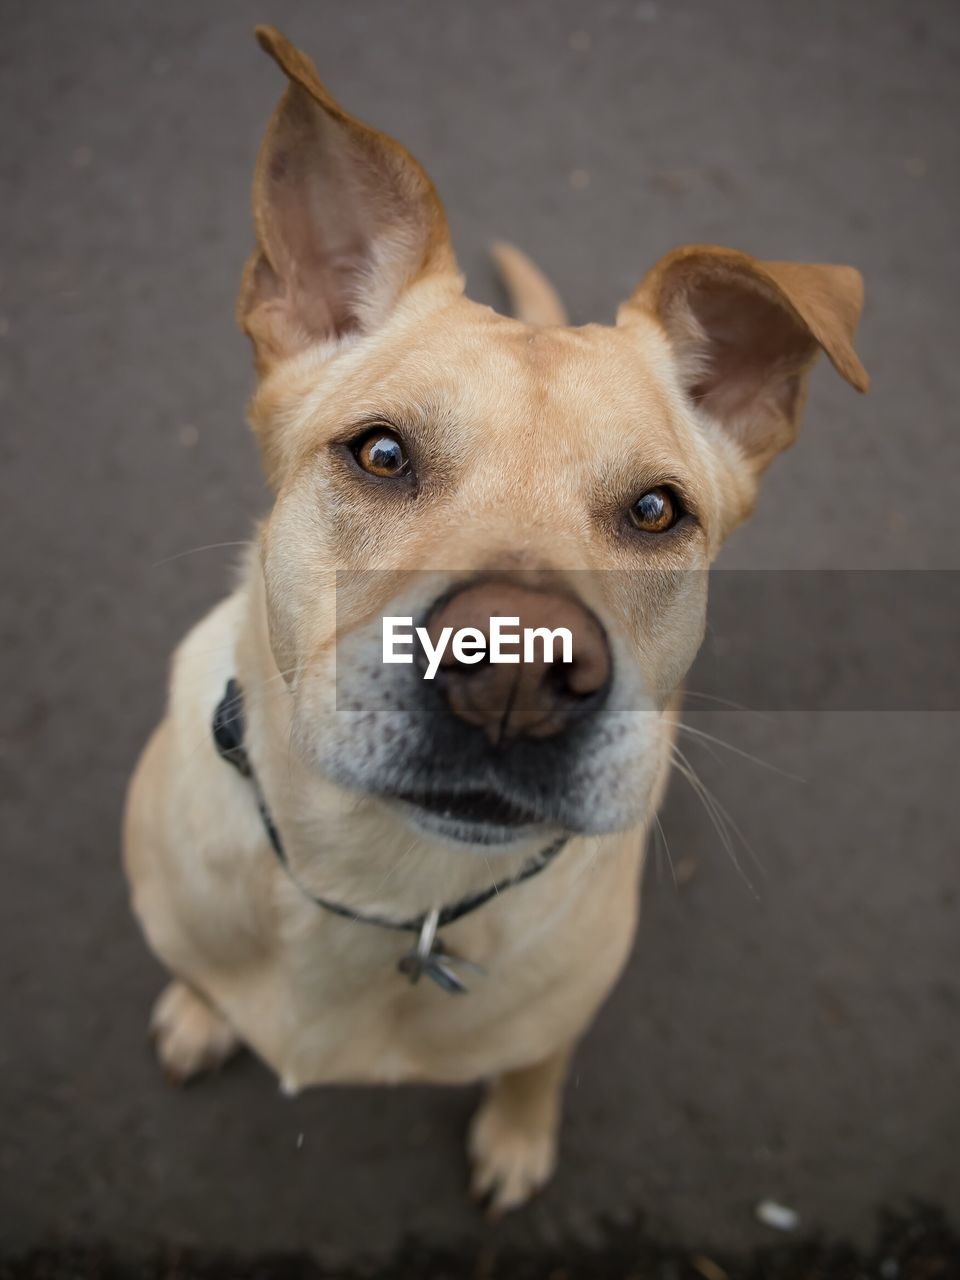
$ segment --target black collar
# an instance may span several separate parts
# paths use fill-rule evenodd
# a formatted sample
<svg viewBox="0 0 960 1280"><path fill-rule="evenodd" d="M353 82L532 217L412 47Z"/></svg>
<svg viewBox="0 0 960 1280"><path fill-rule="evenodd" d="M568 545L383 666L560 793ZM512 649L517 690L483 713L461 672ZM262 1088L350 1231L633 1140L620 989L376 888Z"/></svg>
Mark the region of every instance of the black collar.
<svg viewBox="0 0 960 1280"><path fill-rule="evenodd" d="M219 755L250 781L270 843L282 867L304 896L327 911L353 921L416 934L419 940L414 951L401 958L398 968L415 983L424 972L445 989L455 994L468 990L450 966L455 963L468 963L445 949L435 934L438 928L455 922L475 911L506 890L527 880L546 868L567 843L568 836L561 836L529 859L512 878L447 905L429 910L409 919L398 921L375 914L366 914L313 893L304 887L293 873L277 828L251 765L245 745L245 717L243 693L236 679L231 677L213 715L211 732Z"/></svg>

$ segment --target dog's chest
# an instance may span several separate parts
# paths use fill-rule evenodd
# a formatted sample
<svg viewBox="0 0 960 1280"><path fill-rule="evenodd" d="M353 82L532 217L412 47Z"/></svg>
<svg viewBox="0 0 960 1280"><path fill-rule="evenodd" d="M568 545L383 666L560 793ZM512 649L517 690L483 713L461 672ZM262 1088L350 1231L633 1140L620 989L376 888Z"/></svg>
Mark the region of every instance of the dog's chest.
<svg viewBox="0 0 960 1280"><path fill-rule="evenodd" d="M483 972L464 974L470 986L466 994L452 995L424 977L414 986L397 969L411 939L352 922L317 918L308 934L298 933L296 943L263 974L254 999L249 984L219 996L232 1022L275 1071L290 1092L317 1083L352 1082L389 1083L417 1082L464 1083L539 1059L550 1047L576 1035L611 985L625 959L633 933L634 911L606 912L601 904L624 899L611 891L626 869L611 862L596 878L612 884L594 884L585 904L573 898L550 902L533 884L515 890L515 901L492 905L446 932L445 945L481 965Z"/></svg>

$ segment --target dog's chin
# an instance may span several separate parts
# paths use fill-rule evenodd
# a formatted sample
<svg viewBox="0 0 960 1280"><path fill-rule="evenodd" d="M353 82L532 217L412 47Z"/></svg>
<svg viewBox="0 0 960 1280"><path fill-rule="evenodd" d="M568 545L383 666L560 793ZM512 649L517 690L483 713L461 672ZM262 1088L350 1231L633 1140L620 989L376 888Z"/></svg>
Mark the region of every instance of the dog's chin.
<svg viewBox="0 0 960 1280"><path fill-rule="evenodd" d="M499 847L505 851L532 842L549 840L557 831L555 826L494 797L418 797L410 795L382 797L384 802L397 812L413 831L463 849L473 846L483 851Z"/></svg>

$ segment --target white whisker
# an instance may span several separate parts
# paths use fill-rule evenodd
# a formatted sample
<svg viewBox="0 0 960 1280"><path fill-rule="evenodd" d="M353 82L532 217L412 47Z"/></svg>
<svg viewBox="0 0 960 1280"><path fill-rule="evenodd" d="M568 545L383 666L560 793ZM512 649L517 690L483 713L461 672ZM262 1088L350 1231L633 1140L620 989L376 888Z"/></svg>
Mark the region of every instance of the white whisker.
<svg viewBox="0 0 960 1280"><path fill-rule="evenodd" d="M696 698L714 703L721 707L756 716L767 721L772 721L773 717L769 714L735 701L712 694L684 688L682 692L684 698Z"/></svg>
<svg viewBox="0 0 960 1280"><path fill-rule="evenodd" d="M783 769L750 753L735 745L678 720L676 723L677 729L726 749L758 766L769 770L792 781L806 783L806 779Z"/></svg>
<svg viewBox="0 0 960 1280"><path fill-rule="evenodd" d="M655 820L663 845L671 875L675 892L679 888L674 864L665 832L659 814L655 814ZM659 862L658 864L658 875L659 873Z"/></svg>
<svg viewBox="0 0 960 1280"><path fill-rule="evenodd" d="M150 568L157 568L183 558L209 550L233 547L248 547L254 545L251 539L244 540L233 540L201 545L164 558L153 563Z"/></svg>
<svg viewBox="0 0 960 1280"><path fill-rule="evenodd" d="M760 861L736 823L698 775L686 756L674 745L672 749L674 756L674 766L688 782L709 816L724 849L747 888L759 900L759 893L745 871L734 849L729 829L733 829L743 844L759 872L763 872Z"/></svg>

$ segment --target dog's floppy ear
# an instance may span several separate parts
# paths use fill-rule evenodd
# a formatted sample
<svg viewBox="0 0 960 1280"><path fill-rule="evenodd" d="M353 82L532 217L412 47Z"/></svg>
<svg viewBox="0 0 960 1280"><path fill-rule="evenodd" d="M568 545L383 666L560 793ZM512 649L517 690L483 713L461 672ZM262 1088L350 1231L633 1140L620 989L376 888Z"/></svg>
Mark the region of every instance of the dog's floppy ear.
<svg viewBox="0 0 960 1280"><path fill-rule="evenodd" d="M853 340L862 305L863 289L860 273L849 266L760 261L736 250L700 245L679 248L659 261L618 314L618 324L629 324L640 311L658 320L670 340L686 390L699 408L726 429L758 472L795 438L803 403L807 373L819 350L824 350L839 373L859 391L867 391L868 377L854 350Z"/></svg>
<svg viewBox="0 0 960 1280"><path fill-rule="evenodd" d="M260 46L273 57L290 81L269 125L260 150L253 185L253 210L258 246L246 265L237 306L239 324L252 338L260 371L316 342L371 330L384 320L405 286L426 273L456 270L443 209L431 183L419 164L399 143L348 115L322 86L312 62L272 27L255 29Z"/></svg>

